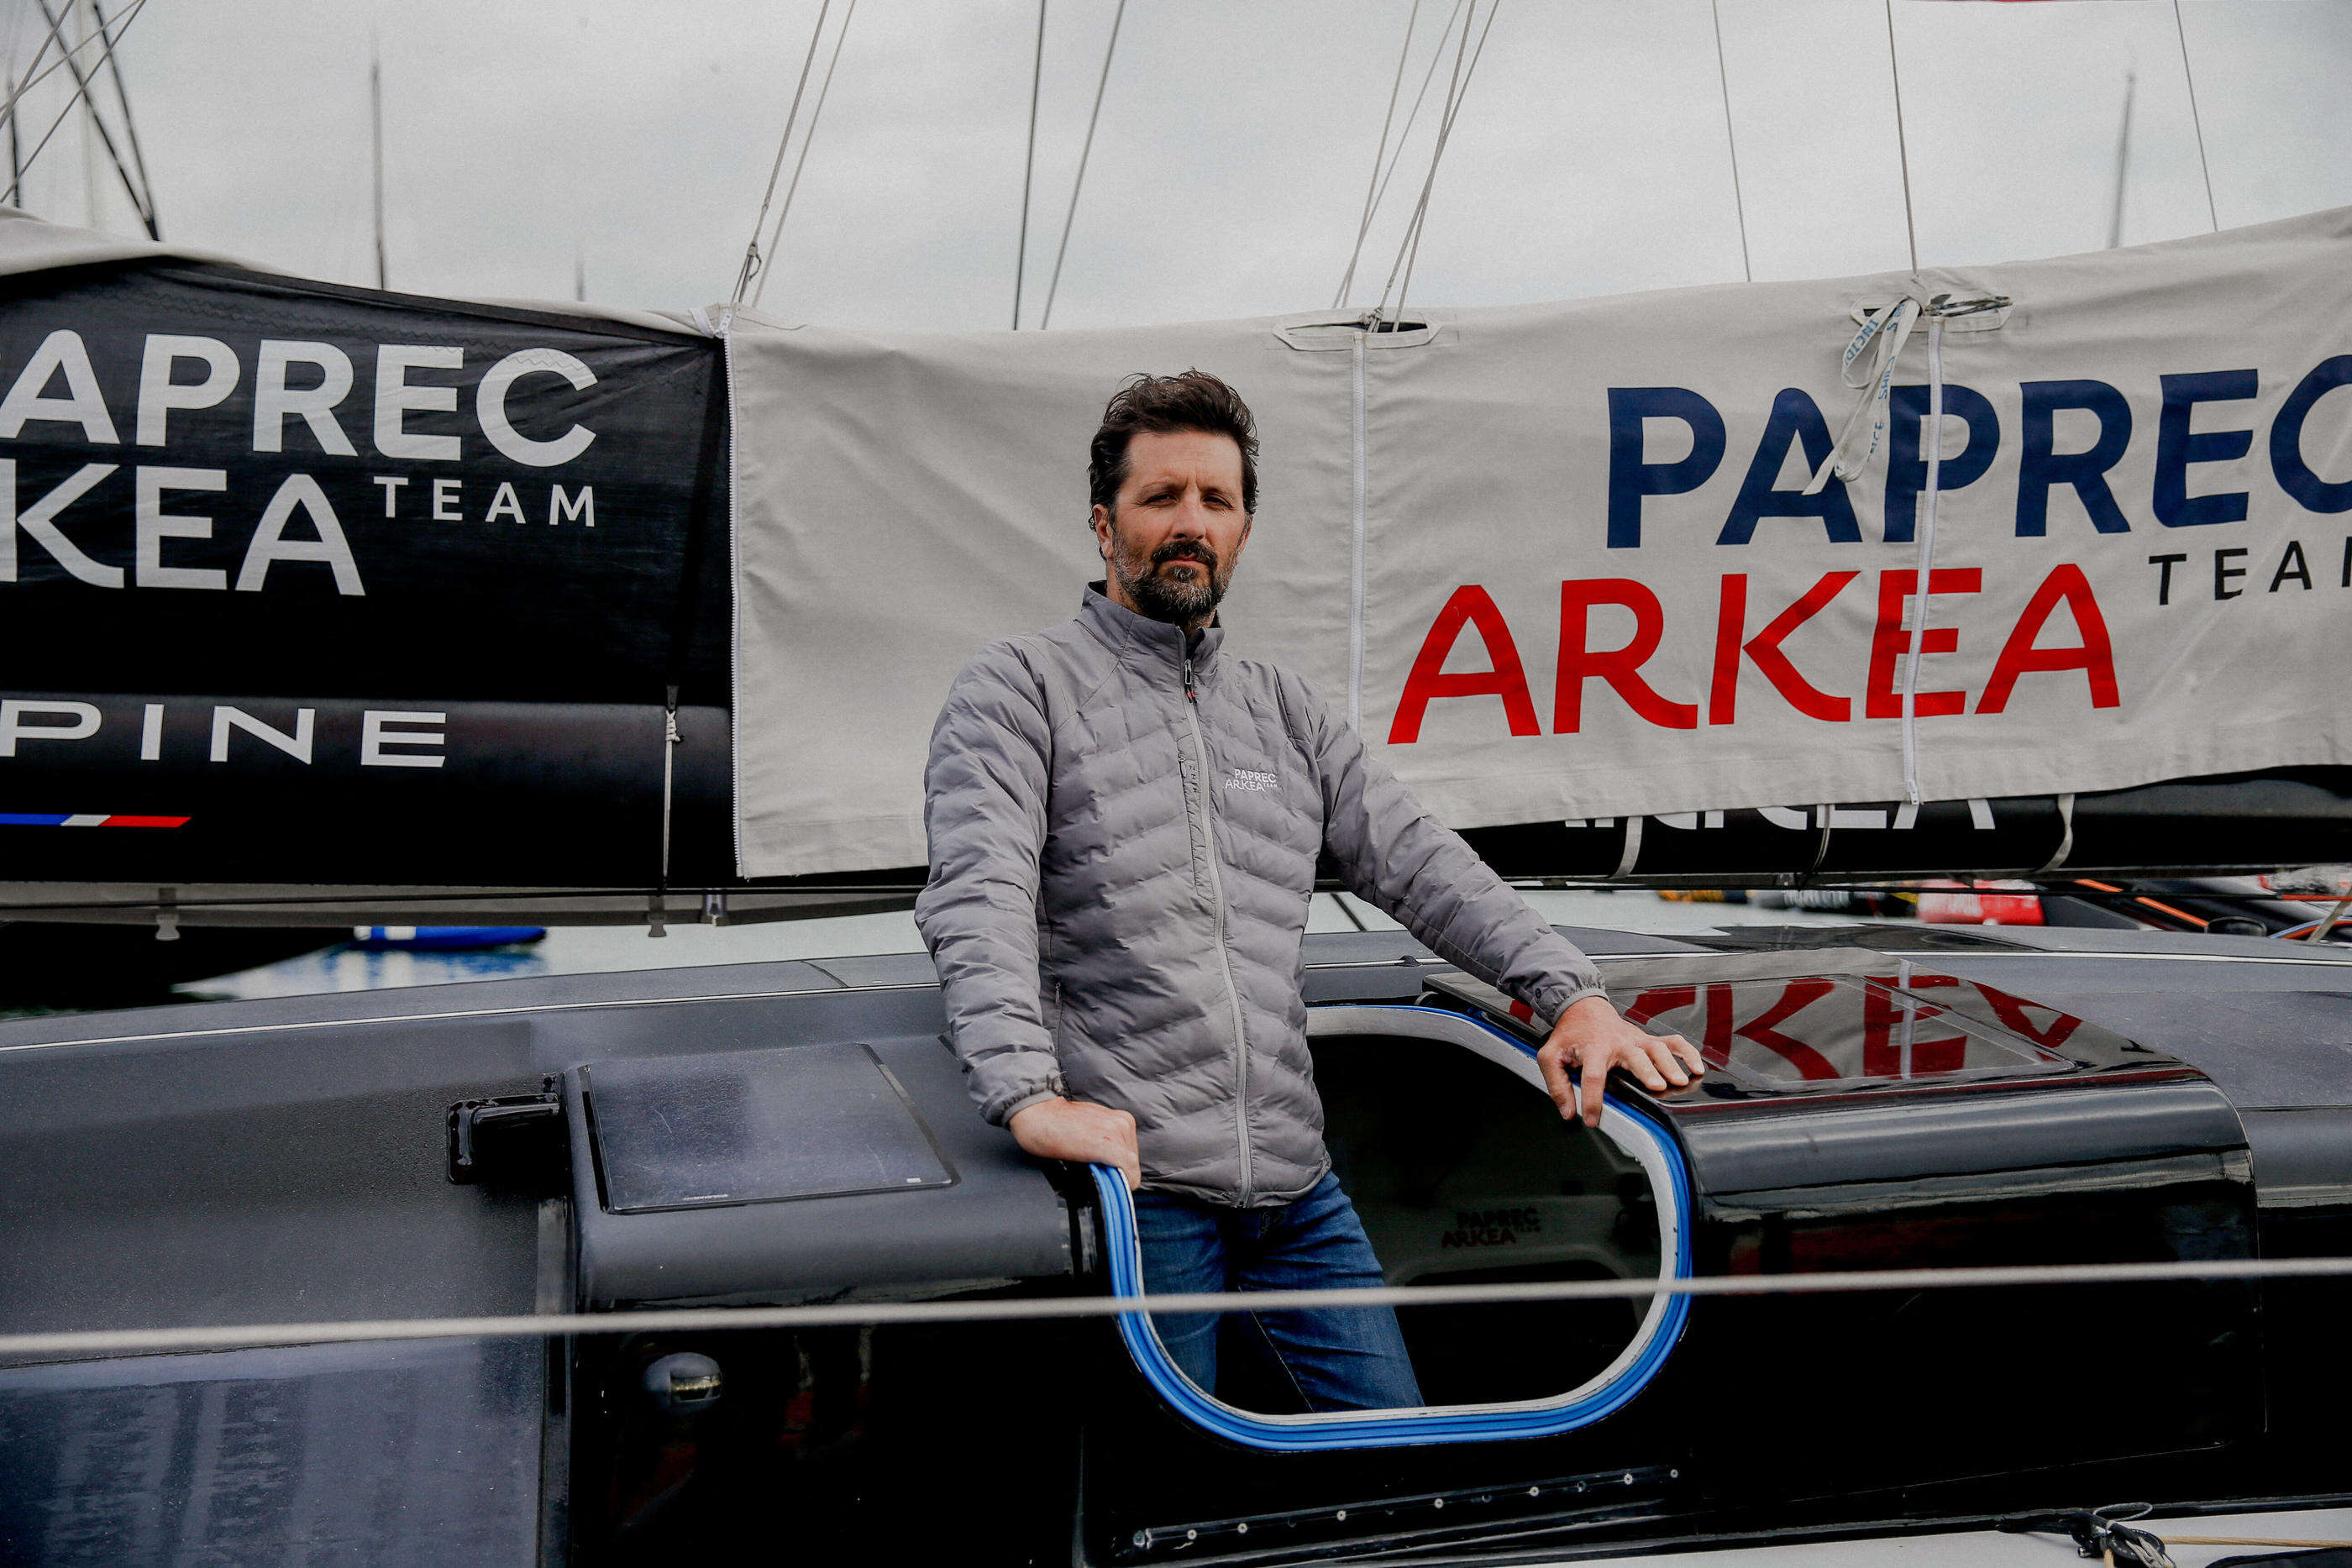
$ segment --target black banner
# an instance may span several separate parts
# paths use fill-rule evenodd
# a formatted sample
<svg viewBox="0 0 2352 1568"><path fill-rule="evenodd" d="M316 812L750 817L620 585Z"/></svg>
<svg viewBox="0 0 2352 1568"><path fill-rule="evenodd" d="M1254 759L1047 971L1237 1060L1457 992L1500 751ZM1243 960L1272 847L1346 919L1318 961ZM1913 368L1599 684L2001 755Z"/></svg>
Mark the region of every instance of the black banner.
<svg viewBox="0 0 2352 1568"><path fill-rule="evenodd" d="M688 815L723 814L727 653L723 385L714 341L588 319L391 295L174 262L35 273L0 284L0 878L648 883L659 873L663 707L669 688L698 713ZM699 821L692 871L713 881L732 872ZM93 835L45 831L55 818L126 829Z"/></svg>

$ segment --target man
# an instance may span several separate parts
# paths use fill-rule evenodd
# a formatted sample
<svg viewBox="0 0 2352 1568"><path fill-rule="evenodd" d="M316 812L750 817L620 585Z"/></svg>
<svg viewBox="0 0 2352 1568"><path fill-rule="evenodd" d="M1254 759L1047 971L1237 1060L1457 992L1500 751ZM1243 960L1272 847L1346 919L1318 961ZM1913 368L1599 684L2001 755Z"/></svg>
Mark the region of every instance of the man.
<svg viewBox="0 0 2352 1568"><path fill-rule="evenodd" d="M1352 890L1398 919L1432 950L1556 1021L1538 1060L1563 1117L1577 1113L1597 1124L1607 1072L1620 1067L1661 1092L1703 1071L1697 1051L1678 1037L1655 1038L1622 1019L1604 998L1596 969L1412 799L1302 680L1275 666L1223 657L1216 612L1247 542L1256 505L1256 438L1250 411L1224 382L1198 371L1132 380L1111 399L1089 454L1093 529L1108 570L1069 624L991 644L957 678L936 726L926 775L930 877L916 915L940 970L955 1045L982 1112L1036 1156L1118 1166L1134 1190L1147 1288L1153 1292L1379 1285L1381 1272L1325 1151L1305 1029L1302 942L1319 852L1328 854ZM1249 1315L1249 1322L1308 1410L1399 1408L1423 1403L1392 1312L1358 1309ZM1171 1359L1205 1392L1216 1388L1217 1317L1179 1313L1156 1320Z"/></svg>

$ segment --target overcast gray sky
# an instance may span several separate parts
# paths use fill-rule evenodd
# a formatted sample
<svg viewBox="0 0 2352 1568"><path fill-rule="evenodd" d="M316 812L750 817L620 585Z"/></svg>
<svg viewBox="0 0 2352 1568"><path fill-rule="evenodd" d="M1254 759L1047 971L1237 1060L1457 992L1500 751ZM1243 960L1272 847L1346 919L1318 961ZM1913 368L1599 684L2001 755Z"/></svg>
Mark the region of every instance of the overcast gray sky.
<svg viewBox="0 0 2352 1568"><path fill-rule="evenodd" d="M672 309L726 298L751 228L820 0L150 0L121 51L167 236L339 282L372 283L367 77L372 38L383 62L391 283L415 292L570 298L578 256L592 300ZM1054 318L1055 327L1139 323L1321 308L1346 263L1412 0L1129 0ZM1708 0L1504 0L1438 175L1412 293L1423 301L1483 305L1738 279L1744 266ZM962 329L1010 322L1036 0L859 0L765 299L776 314L843 325ZM2138 80L2123 234L2128 243L2202 232L2210 218L2170 0L1894 1L1920 259L1947 265L2093 249L2105 242L2126 73ZM1832 276L1904 265L1906 237L1882 0L1721 0L1723 54L1755 277ZM2352 73L2352 0L2185 0L2182 8L2220 222L2226 227L2352 202L2352 143L2343 116ZM1029 323L1041 304L1116 0L1049 0L1031 235ZM1375 294L1427 163L1444 68L1365 254ZM26 204L68 223L87 213L85 162L69 124L32 170ZM1423 0L1407 100L1454 0ZM1 0L20 62L42 30L30 0ZM58 79L26 99L26 144L56 111Z"/></svg>

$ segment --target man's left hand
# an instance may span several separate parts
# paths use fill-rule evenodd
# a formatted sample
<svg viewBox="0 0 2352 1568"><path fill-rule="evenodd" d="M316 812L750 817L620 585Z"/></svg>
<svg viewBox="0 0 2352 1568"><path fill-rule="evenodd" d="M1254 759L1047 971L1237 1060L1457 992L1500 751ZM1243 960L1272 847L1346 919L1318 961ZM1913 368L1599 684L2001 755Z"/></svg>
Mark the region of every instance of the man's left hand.
<svg viewBox="0 0 2352 1568"><path fill-rule="evenodd" d="M1625 1020L1604 998L1591 995L1565 1009L1537 1058L1549 1091L1564 1119L1578 1115L1580 1098L1582 1121L1589 1126L1599 1125L1609 1071L1622 1068L1653 1092L1686 1086L1706 1071L1699 1051L1680 1035L1655 1036ZM1576 1069L1581 1082L1570 1079L1570 1068Z"/></svg>

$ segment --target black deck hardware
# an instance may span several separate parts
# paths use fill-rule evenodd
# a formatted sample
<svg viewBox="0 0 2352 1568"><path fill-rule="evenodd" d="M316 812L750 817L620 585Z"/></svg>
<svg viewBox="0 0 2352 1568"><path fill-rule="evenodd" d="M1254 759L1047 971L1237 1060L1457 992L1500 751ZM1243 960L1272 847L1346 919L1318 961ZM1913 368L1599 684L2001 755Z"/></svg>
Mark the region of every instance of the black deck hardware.
<svg viewBox="0 0 2352 1568"><path fill-rule="evenodd" d="M552 1196L565 1190L568 1170L568 1136L558 1079L550 1077L540 1093L461 1102L450 1106L447 1117L447 1177L453 1184L487 1186Z"/></svg>

